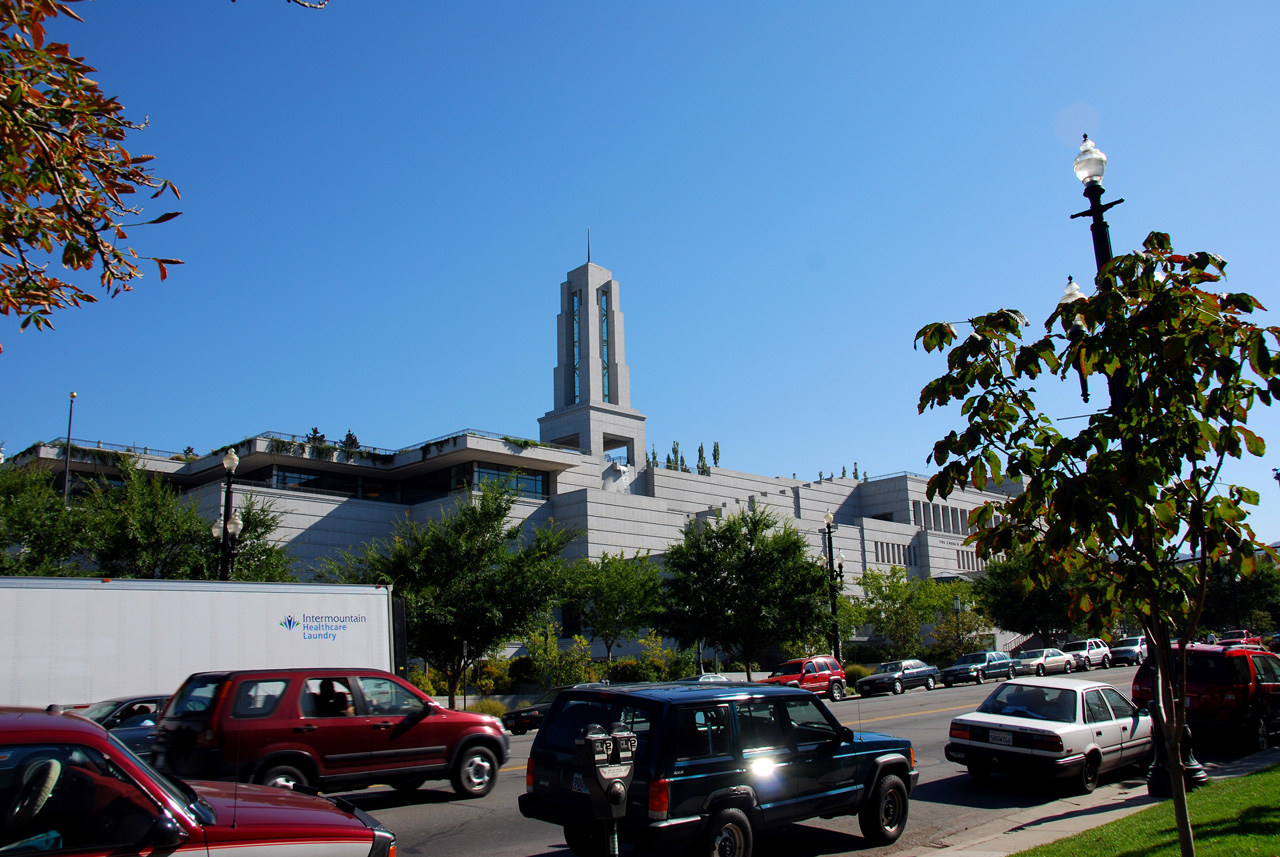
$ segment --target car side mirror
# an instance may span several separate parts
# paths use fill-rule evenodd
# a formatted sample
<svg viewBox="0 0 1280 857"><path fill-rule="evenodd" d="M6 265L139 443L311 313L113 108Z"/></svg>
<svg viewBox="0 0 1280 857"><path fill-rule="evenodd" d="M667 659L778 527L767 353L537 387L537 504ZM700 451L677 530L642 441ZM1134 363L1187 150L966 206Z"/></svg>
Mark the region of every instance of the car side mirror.
<svg viewBox="0 0 1280 857"><path fill-rule="evenodd" d="M853 730L847 726L841 726L837 734L837 740L839 744L852 743L854 736Z"/></svg>
<svg viewBox="0 0 1280 857"><path fill-rule="evenodd" d="M157 817L146 837L142 844L153 847L157 850L173 849L184 843L189 837L188 832L179 825L177 820L166 814Z"/></svg>
<svg viewBox="0 0 1280 857"><path fill-rule="evenodd" d="M112 717L104 721L102 725L105 730L111 730L119 726L120 722L116 717Z"/></svg>
<svg viewBox="0 0 1280 857"><path fill-rule="evenodd" d="M1150 717L1151 713L1145 705L1138 709L1137 713L1139 717Z"/></svg>

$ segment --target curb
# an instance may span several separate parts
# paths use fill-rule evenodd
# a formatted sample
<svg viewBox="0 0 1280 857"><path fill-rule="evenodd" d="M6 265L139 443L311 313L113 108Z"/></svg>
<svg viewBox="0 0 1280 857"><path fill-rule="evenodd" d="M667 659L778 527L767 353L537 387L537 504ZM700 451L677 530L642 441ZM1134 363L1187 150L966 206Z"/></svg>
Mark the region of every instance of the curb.
<svg viewBox="0 0 1280 857"><path fill-rule="evenodd" d="M1147 795L1145 784L1135 787L1131 781L1100 787L1091 794L1061 799L1045 806L1026 809L1004 818L958 832L939 842L900 852L893 852L893 857L922 857L942 854L951 857L1004 857L1092 829L1162 802ZM1210 780L1228 779L1255 773L1280 763L1280 748L1273 747L1235 761L1209 767Z"/></svg>

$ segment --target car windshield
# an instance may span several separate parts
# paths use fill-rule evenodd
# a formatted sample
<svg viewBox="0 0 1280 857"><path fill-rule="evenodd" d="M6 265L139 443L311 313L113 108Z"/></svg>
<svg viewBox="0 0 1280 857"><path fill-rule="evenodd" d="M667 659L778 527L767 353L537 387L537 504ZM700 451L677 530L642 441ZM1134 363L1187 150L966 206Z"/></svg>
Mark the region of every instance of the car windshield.
<svg viewBox="0 0 1280 857"><path fill-rule="evenodd" d="M103 722L119 707L120 702L116 700L107 701L96 703L81 711L75 712L82 716L99 723Z"/></svg>
<svg viewBox="0 0 1280 857"><path fill-rule="evenodd" d="M1135 648L1139 647L1142 641L1142 637L1132 637L1121 639L1117 644L1118 647L1131 648Z"/></svg>
<svg viewBox="0 0 1280 857"><path fill-rule="evenodd" d="M1242 657L1227 657L1217 652L1210 653L1187 652L1187 683L1222 685L1246 685L1250 683L1250 676L1246 659Z"/></svg>
<svg viewBox="0 0 1280 857"><path fill-rule="evenodd" d="M880 674L896 673L902 670L902 664L899 662L888 662L886 663L882 663L875 671L875 673Z"/></svg>
<svg viewBox="0 0 1280 857"><path fill-rule="evenodd" d="M532 705L539 705L548 704L554 701L556 697L566 687L563 686L550 689L537 699Z"/></svg>
<svg viewBox="0 0 1280 857"><path fill-rule="evenodd" d="M181 716L203 712L207 710L224 678L221 674L211 676L193 676L183 685L165 711L166 716Z"/></svg>
<svg viewBox="0 0 1280 857"><path fill-rule="evenodd" d="M1045 652L1044 650L1032 650L1023 652L1020 656L1020 659L1025 660L1037 660L1044 656Z"/></svg>
<svg viewBox="0 0 1280 857"><path fill-rule="evenodd" d="M167 793L171 799L179 805L184 807L203 824L212 824L216 822L216 812L212 806L195 792L190 786L180 779L163 774L135 754L122 742L117 739L115 735L108 733L107 738L117 754L127 755L138 765L144 769L157 786Z"/></svg>
<svg viewBox="0 0 1280 857"><path fill-rule="evenodd" d="M801 672L801 662L789 662L780 666L770 673L770 677L774 677L788 675L792 675Z"/></svg>
<svg viewBox="0 0 1280 857"><path fill-rule="evenodd" d="M985 662L986 658L984 653L964 654L955 662L955 665L966 665Z"/></svg>
<svg viewBox="0 0 1280 857"><path fill-rule="evenodd" d="M1016 684L1004 684L989 696L978 709L979 713L1017 717L1035 720L1046 720L1062 722L1074 722L1076 714L1076 691L1067 689Z"/></svg>

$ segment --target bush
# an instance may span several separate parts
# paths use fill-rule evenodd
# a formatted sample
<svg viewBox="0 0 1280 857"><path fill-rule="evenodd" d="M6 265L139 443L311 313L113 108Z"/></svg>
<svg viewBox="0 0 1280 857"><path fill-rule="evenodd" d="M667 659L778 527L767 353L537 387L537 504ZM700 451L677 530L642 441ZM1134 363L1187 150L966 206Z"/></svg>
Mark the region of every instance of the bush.
<svg viewBox="0 0 1280 857"><path fill-rule="evenodd" d="M486 698L481 698L467 706L467 711L501 717L507 710L506 706L496 699Z"/></svg>
<svg viewBox="0 0 1280 857"><path fill-rule="evenodd" d="M539 684L539 677L533 659L526 655L514 657L509 661L508 674L509 680L513 685L526 684Z"/></svg>
<svg viewBox="0 0 1280 857"><path fill-rule="evenodd" d="M431 679L420 669L415 666L410 666L406 675L406 680L424 693L430 696L436 696L436 689Z"/></svg>
<svg viewBox="0 0 1280 857"><path fill-rule="evenodd" d="M506 694L510 692L512 684L510 673L510 662L507 658L497 657L480 662L474 669L475 685L483 695Z"/></svg>
<svg viewBox="0 0 1280 857"><path fill-rule="evenodd" d="M853 684L859 679L872 674L873 670L860 664L846 664L844 668L847 684Z"/></svg>

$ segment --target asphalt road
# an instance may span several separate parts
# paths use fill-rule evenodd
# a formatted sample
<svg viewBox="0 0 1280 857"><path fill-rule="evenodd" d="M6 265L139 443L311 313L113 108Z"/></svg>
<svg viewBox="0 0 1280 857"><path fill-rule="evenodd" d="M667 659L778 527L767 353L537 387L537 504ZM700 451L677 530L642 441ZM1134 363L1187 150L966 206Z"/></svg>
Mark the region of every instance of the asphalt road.
<svg viewBox="0 0 1280 857"><path fill-rule="evenodd" d="M963 768L946 761L943 752L951 718L975 709L997 684L991 680L987 684L913 690L901 695L846 700L831 707L842 722L857 730L885 732L912 740L921 781L912 796L907 830L897 844L882 848L867 847L854 816L830 820L817 819L761 834L756 839L756 853L765 857L827 857L845 854L887 855L920 847L953 844L967 829L1031 807L1044 807L1046 815L1059 811L1054 804L1067 793L1061 784L1033 783L998 775L982 785L974 782ZM502 770L493 793L480 800L456 799L446 782L433 782L408 795L382 789L350 793L346 796L395 831L400 855L450 855L454 857L570 857L559 828L521 817L516 800L524 788L525 765L534 734L511 738L511 757ZM1076 676L1108 681L1128 696L1134 668L1117 668ZM1103 782L1124 780L1136 788L1145 788L1136 771L1130 769Z"/></svg>

